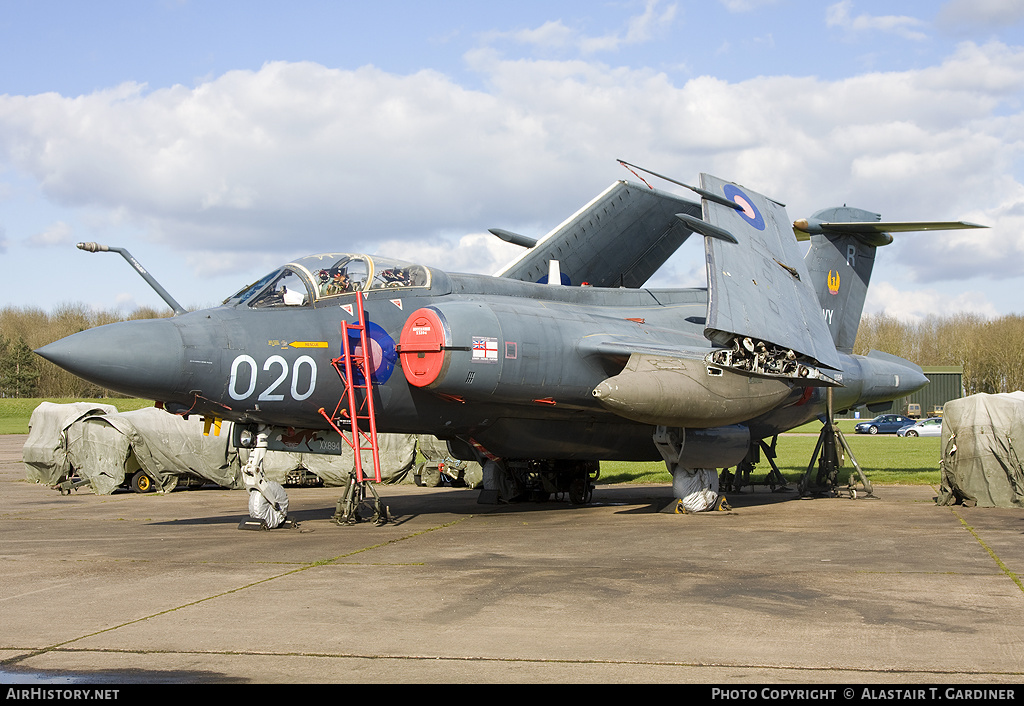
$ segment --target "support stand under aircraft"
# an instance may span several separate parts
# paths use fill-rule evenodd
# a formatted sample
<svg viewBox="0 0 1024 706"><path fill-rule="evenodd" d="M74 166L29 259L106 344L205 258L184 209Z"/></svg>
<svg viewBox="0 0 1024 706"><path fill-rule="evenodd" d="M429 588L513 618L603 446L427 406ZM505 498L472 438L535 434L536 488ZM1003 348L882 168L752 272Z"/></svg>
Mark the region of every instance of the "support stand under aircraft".
<svg viewBox="0 0 1024 706"><path fill-rule="evenodd" d="M827 416L821 430L807 470L802 477L799 485L800 495L833 494L838 486L838 474L843 465L840 447L850 460L856 472L857 478L851 472L847 485L847 490L853 498L857 497L856 483L859 481L864 497L874 497L872 484L857 461L851 449L833 416L831 390L828 391ZM812 474L816 461L818 470L815 478L812 482Z"/></svg>

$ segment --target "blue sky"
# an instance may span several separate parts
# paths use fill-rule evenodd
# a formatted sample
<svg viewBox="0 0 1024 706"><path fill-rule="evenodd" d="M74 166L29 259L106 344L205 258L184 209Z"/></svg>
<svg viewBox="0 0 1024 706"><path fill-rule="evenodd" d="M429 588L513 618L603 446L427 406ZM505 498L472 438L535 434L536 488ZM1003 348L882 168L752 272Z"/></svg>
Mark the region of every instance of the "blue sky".
<svg viewBox="0 0 1024 706"><path fill-rule="evenodd" d="M913 320L931 312L1020 313L1024 280L1024 4L1010 0L902 2L768 0L563 2L133 2L0 2L0 260L4 265L0 304L48 309L73 301L104 309L163 304L118 256L83 254L73 244L93 240L128 248L185 306L209 306L288 259L319 251L373 251L458 271L493 272L517 253L485 232L491 226L541 236L615 180L634 178L614 161L623 158L691 183L707 171L784 201L792 220L843 202L880 212L886 220L965 219L992 226L984 232L906 235L880 252L867 308ZM660 286L702 284L704 255L690 243L651 282Z"/></svg>

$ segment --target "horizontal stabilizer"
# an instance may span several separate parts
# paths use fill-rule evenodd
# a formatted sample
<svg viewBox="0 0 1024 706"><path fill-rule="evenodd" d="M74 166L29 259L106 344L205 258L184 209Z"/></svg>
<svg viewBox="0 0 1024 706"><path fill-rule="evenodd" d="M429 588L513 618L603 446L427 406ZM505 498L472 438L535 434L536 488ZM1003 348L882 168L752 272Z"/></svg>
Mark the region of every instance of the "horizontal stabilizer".
<svg viewBox="0 0 1024 706"><path fill-rule="evenodd" d="M967 229L986 228L988 226L962 221L926 221L904 222L825 222L812 219L798 219L793 224L794 233L799 241L808 240L811 235L820 234L830 234L871 235L899 232L916 232Z"/></svg>
<svg viewBox="0 0 1024 706"><path fill-rule="evenodd" d="M980 225L963 221L882 222L880 214L852 207L843 206L819 210L810 217L794 221L793 226L797 240L811 241L804 259L826 323L840 352L852 353L878 248L892 243L896 233L984 228Z"/></svg>

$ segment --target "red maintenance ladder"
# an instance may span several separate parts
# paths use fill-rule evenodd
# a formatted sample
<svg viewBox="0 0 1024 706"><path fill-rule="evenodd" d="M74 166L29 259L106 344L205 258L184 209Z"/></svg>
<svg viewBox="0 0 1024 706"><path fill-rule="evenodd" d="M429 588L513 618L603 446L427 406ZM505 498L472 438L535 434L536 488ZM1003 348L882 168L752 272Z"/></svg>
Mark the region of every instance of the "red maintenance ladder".
<svg viewBox="0 0 1024 706"><path fill-rule="evenodd" d="M354 451L357 482L361 484L367 479L363 472L361 451L371 451L374 474L372 480L378 483L382 480L376 427L375 410L373 395L371 346L363 304L364 294L359 291L356 295L356 324L349 324L346 320L341 320L342 355L332 360L332 364L343 381L345 388L344 396L340 399L332 415L328 415L322 407L319 412ZM353 351L349 331L358 331L359 341L358 349ZM350 422L351 436L347 435L339 426L345 418ZM355 378L356 373L363 379L358 383ZM363 393L357 396L357 390Z"/></svg>

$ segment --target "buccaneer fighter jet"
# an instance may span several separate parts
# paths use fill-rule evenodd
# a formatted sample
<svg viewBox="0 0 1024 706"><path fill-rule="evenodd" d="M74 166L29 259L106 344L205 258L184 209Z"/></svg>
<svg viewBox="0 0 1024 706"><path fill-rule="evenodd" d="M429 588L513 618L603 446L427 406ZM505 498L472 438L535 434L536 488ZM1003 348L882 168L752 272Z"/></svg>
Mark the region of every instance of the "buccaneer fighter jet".
<svg viewBox="0 0 1024 706"><path fill-rule="evenodd" d="M84 331L41 348L37 353L92 383L130 395L157 400L167 411L232 420L240 443L270 449L283 437L311 452L338 452L337 435L360 449L357 431L431 434L446 440L455 458L480 461L499 478L541 477L550 490L568 490L574 502L588 501L600 460L666 461L676 494L690 511L718 507L717 469L732 467L755 454L762 441L824 414L829 398L836 409L890 402L928 383L917 365L884 353L851 354L876 248L899 230L976 227L965 223L885 224L869 212L835 208L791 225L783 205L749 189L705 174L695 191L700 203L620 181L540 241L501 230L495 234L528 249L498 276L449 273L419 264L354 253L320 254L292 261L229 297L218 307L158 320L122 322ZM708 288L647 289L640 286L692 232L704 237ZM806 259L799 250L798 237L812 240Z"/></svg>

